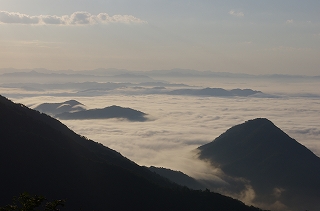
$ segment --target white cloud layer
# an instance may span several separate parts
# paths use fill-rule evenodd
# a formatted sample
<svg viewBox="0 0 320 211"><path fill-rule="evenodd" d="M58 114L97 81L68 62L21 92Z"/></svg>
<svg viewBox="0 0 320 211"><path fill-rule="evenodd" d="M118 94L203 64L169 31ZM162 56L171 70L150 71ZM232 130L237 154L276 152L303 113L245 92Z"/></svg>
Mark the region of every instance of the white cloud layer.
<svg viewBox="0 0 320 211"><path fill-rule="evenodd" d="M235 10L231 10L230 12L229 10L229 14L233 16L240 17L244 17L244 13L242 12L236 12Z"/></svg>
<svg viewBox="0 0 320 211"><path fill-rule="evenodd" d="M50 102L61 102L72 99L78 100L89 108L100 108L112 105L117 105L140 110L152 116L154 120L145 122L131 122L112 119L104 120L67 120L61 121L78 133L113 149L141 165L164 167L184 172L191 176L201 180L211 180L206 185L212 190L237 198L249 204L256 198L255 191L248 185L246 181L238 180L240 178L229 178L218 168L214 167L203 161L196 159L195 149L201 145L208 143L234 125L242 123L247 120L259 117L267 117L290 136L313 151L316 155L320 156L320 124L319 120L320 106L320 98L283 97L279 98L245 98L241 97L233 98L157 95L126 95L109 93L103 96L81 97L60 97L46 96L19 98L14 100L35 108L37 103ZM290 92L309 88L303 83L287 83L279 87L269 83L270 88L264 87L263 91L273 89L280 91L290 90ZM275 202L271 207L285 210L280 202ZM308 85L310 89L319 94L317 86ZM280 195L283 190L280 188L275 190L275 195ZM240 86L233 84L224 84L233 88ZM1 93L11 91L0 88ZM258 205L270 209L270 205ZM15 89L10 92L20 92ZM261 81L258 85L263 88ZM226 182L229 186L223 186Z"/></svg>
<svg viewBox="0 0 320 211"><path fill-rule="evenodd" d="M319 156L320 152L319 135L319 99L309 98L268 98L264 99L246 98L228 98L149 95L134 96L108 95L107 96L85 97L73 97L90 108L102 108L113 104L140 110L152 116L156 120L147 122L130 122L114 120L86 120L82 121L68 120L62 121L77 132L114 149L138 163L144 165L152 165L161 166L183 171L193 176L197 174L193 169L188 169L188 153L199 146L211 141L232 126L257 117L265 117L269 119L292 137L312 150ZM27 105L46 102L62 102L72 97L54 97L49 96L20 99L19 101Z"/></svg>
<svg viewBox="0 0 320 211"><path fill-rule="evenodd" d="M131 15L116 15L110 16L106 13L100 13L97 15L93 15L89 12L81 11L75 12L69 16L69 15L58 16L54 15L46 15L32 16L25 14L23 14L16 12L0 11L0 23L5 24L21 24L44 25L92 25L97 24L120 23L124 23L128 24L133 23L148 23L140 19Z"/></svg>

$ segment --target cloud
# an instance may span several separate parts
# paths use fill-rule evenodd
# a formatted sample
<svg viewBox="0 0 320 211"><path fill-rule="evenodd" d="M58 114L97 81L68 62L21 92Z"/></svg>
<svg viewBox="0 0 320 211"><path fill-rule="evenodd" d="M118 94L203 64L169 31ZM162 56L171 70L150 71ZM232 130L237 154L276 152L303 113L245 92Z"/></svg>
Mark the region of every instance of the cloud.
<svg viewBox="0 0 320 211"><path fill-rule="evenodd" d="M69 15L58 16L54 15L46 15L32 16L25 14L23 14L16 12L0 11L0 23L5 24L21 24L44 25L92 25L97 24L120 23L124 23L128 24L133 23L148 23L140 19L131 15L116 15L110 16L106 13L101 13L97 15L93 15L88 12L82 11L75 12L69 16Z"/></svg>
<svg viewBox="0 0 320 211"><path fill-rule="evenodd" d="M11 13L6 11L0 11L0 22L10 24L38 24L40 20L40 18L36 16L31 16L24 14L12 12Z"/></svg>
<svg viewBox="0 0 320 211"><path fill-rule="evenodd" d="M240 17L244 17L244 13L242 12L236 12L235 10L231 10L230 12L229 10L229 14L233 16Z"/></svg>
<svg viewBox="0 0 320 211"><path fill-rule="evenodd" d="M104 96L97 96L93 98L76 96L72 97L39 97L20 99L18 101L28 105L37 103L50 102L62 102L66 100L75 99L91 108L101 108L114 104L139 110L153 116L155 120L150 122L134 123L115 120L87 120L83 121L65 120L63 122L79 133L114 149L138 163L144 165L153 165L171 168L193 174L191 169L181 169L181 164L177 160L186 153L202 145L211 141L232 126L253 118L262 117L268 118L292 137L320 155L319 130L320 125L317 118L320 111L318 104L319 99L307 98L264 98L260 99L248 98L207 98L183 96L151 95L113 95L109 94Z"/></svg>
<svg viewBox="0 0 320 211"><path fill-rule="evenodd" d="M273 193L273 194L277 199L281 197L282 193L286 190L282 188L274 188Z"/></svg>
<svg viewBox="0 0 320 211"><path fill-rule="evenodd" d="M41 15L40 18L42 24L46 24L51 25L49 24L58 25L66 25L68 21L69 17L70 16L63 16L61 17L53 15L54 16L46 15Z"/></svg>
<svg viewBox="0 0 320 211"><path fill-rule="evenodd" d="M316 128L301 128L303 129L290 130L290 132L297 133L305 135L309 135L318 136L320 135L320 129Z"/></svg>
<svg viewBox="0 0 320 211"><path fill-rule="evenodd" d="M110 16L106 13L101 13L97 15L97 20L102 23L111 23L115 22L128 23L148 23L145 21L143 21L138 18L135 17L131 15L118 15Z"/></svg>
<svg viewBox="0 0 320 211"><path fill-rule="evenodd" d="M67 97L41 96L36 97L16 98L16 102L20 102L35 107L37 103L50 102L61 102L72 99L78 100L89 108L102 108L113 104L140 110L155 117L155 121L147 122L129 122L112 119L108 120L63 120L62 122L78 133L118 151L123 155L141 165L164 167L181 171L204 182L209 189L237 198L251 204L271 210L286 210L285 205L280 200L285 190L279 187L274 189L272 196L276 199L270 204L254 204L258 199L257 192L251 187L249 182L235 178L227 177L220 169L200 160L197 160L193 150L199 146L208 143L232 126L242 123L247 120L259 117L266 117L291 136L320 156L320 150L319 133L320 123L318 119L320 110L319 103L319 98L286 97L282 98L227 98L156 95L145 95L115 94L111 92L102 96L83 97L79 96ZM211 86L227 88L250 88L260 90L267 93L274 93L271 91L291 93L302 90L318 92L318 82L313 85L309 83L274 83L258 81L254 83L247 84L237 83L214 82L210 80ZM11 92L0 87L0 93ZM14 92L21 92L21 90L10 90ZM213 181L208 184L208 180Z"/></svg>
<svg viewBox="0 0 320 211"><path fill-rule="evenodd" d="M288 20L287 19L286 24L293 24L294 22L294 20L292 19Z"/></svg>

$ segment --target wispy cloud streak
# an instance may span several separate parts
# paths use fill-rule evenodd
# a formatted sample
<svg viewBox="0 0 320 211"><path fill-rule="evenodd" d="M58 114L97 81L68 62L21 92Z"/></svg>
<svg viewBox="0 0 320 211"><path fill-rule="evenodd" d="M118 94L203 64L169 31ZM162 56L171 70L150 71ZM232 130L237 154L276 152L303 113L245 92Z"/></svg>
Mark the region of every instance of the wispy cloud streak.
<svg viewBox="0 0 320 211"><path fill-rule="evenodd" d="M91 25L100 24L119 23L123 23L127 24L134 23L145 24L147 22L140 19L131 15L116 15L110 16L106 13L100 13L97 15L92 15L91 13L83 11L77 11L70 15L56 16L58 15L45 15L33 16L16 12L0 11L0 23L5 24L21 24L44 25Z"/></svg>
<svg viewBox="0 0 320 211"><path fill-rule="evenodd" d="M233 16L240 17L244 17L244 13L242 12L236 12L235 10L231 10L230 12L229 10L229 14Z"/></svg>

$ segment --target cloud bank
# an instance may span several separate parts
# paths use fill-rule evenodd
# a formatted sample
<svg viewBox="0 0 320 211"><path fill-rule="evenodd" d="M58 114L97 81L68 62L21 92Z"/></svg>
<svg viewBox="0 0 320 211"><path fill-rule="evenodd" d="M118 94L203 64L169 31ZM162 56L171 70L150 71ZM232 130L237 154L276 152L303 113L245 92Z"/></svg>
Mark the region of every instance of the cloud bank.
<svg viewBox="0 0 320 211"><path fill-rule="evenodd" d="M106 13L100 13L97 15L93 15L88 12L82 11L77 11L70 15L56 16L58 15L47 15L31 16L26 14L22 14L17 12L0 11L0 23L5 24L24 24L29 25L27 24L38 25L93 25L98 24L119 23L123 23L127 24L134 23L148 23L140 19L131 15L116 15L110 16Z"/></svg>
<svg viewBox="0 0 320 211"><path fill-rule="evenodd" d="M319 131L320 125L318 119L320 110L319 105L319 99L289 98L207 98L203 97L143 95L136 96L124 95L106 95L91 97L56 97L48 96L19 99L19 102L29 105L46 102L60 102L72 99L77 100L90 108L99 108L114 105L132 108L150 114L154 121L133 123L124 121L112 120L86 120L82 121L72 120L64 120L63 122L79 133L114 149L138 163L142 165L162 166L185 172L192 176L196 176L193 168L188 170L187 154L198 147L213 140L232 126L242 123L247 120L259 117L265 117L269 119L292 137L312 150L319 156L320 154Z"/></svg>
<svg viewBox="0 0 320 211"><path fill-rule="evenodd" d="M126 95L110 93L102 96L56 96L42 96L16 99L16 102L20 102L32 107L44 102L60 102L72 99L77 100L90 108L99 108L111 105L117 105L140 110L152 116L154 120L147 122L131 122L114 119L106 120L60 120L65 124L78 133L113 149L141 165L164 167L181 171L201 181L210 189L241 200L248 204L252 204L266 209L279 210L287 210L279 200L272 204L256 204L256 193L248 181L237 178L228 177L218 167L214 167L203 161L197 159L195 149L201 145L208 143L234 125L242 123L247 120L259 117L266 117L272 121L289 135L312 150L316 155L320 156L320 145L319 138L320 130L319 115L320 111L319 98L304 98L294 97L272 98L229 98L182 96L156 95L149 94L145 95ZM274 196L277 200L284 190L280 187L274 190ZM290 90L299 87L298 83L285 85ZM272 89L281 90L279 86L272 85ZM2 93L7 90L0 89ZM306 88L303 82L302 87Z"/></svg>

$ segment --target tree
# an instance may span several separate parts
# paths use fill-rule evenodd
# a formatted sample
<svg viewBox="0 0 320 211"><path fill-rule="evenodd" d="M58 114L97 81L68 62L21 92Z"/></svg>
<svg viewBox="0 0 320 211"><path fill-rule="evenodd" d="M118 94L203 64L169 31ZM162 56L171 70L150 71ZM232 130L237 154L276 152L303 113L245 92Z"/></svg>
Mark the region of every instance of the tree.
<svg viewBox="0 0 320 211"><path fill-rule="evenodd" d="M33 196L26 192L24 192L18 197L14 197L13 200L13 204L11 205L7 205L4 207L0 207L0 211L60 211L59 206L64 206L65 202L65 200L57 200L50 202L46 202L43 206L43 202L47 201L46 197L35 195Z"/></svg>

